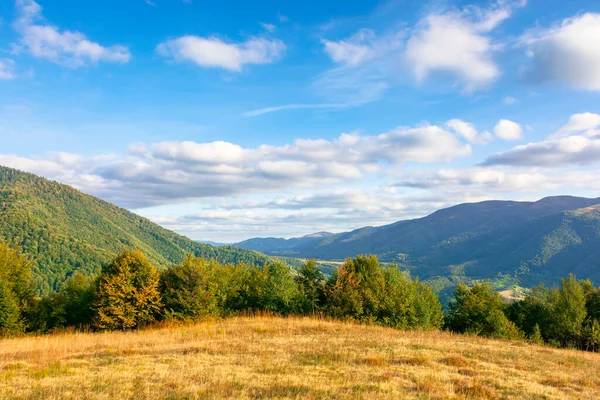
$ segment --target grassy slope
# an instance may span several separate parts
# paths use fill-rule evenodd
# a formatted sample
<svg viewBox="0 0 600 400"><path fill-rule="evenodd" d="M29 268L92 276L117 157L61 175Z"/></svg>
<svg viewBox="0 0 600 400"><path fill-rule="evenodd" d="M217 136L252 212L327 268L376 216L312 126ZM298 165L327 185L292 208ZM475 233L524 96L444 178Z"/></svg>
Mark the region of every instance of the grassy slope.
<svg viewBox="0 0 600 400"><path fill-rule="evenodd" d="M355 325L312 319L283 319L271 317L255 317L203 323L182 327L168 327L138 332L120 332L97 334L60 334L0 341L0 399L52 398L79 399L134 398L138 399L237 398L342 398L346 399L413 398L496 398L532 399L600 398L600 354L546 348L519 342L498 341L438 332L402 332L384 328Z"/></svg>
<svg viewBox="0 0 600 400"><path fill-rule="evenodd" d="M137 247L146 253L151 261L159 266L165 266L179 261L188 253L219 259L224 262L243 261L254 263L263 263L267 258L262 254L229 246L219 248L199 243L165 229L140 216L94 197L82 193L68 186L59 184L36 176L0 166L0 239L22 247L24 252L35 260L34 271L43 293L58 287L76 268L91 273L125 247Z"/></svg>

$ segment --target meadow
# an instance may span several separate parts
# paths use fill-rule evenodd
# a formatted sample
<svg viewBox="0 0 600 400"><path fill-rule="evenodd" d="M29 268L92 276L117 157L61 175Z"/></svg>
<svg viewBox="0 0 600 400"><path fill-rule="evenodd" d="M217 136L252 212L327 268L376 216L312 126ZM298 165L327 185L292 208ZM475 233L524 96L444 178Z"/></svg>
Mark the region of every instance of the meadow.
<svg viewBox="0 0 600 400"><path fill-rule="evenodd" d="M165 399L222 398L249 399L268 398L309 399L390 399L395 398L446 399L481 398L531 399L600 398L600 354L533 345L522 341L497 340L438 331L400 331L385 327L362 325L319 318L260 315L211 320L192 324L163 323L143 330L90 333L65 332L0 340L0 399Z"/></svg>

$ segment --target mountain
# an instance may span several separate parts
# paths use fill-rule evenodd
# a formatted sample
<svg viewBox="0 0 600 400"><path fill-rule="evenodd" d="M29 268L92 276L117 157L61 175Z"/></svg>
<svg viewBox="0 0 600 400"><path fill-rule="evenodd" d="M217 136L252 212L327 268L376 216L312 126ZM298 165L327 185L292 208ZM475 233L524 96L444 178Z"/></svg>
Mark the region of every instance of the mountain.
<svg viewBox="0 0 600 400"><path fill-rule="evenodd" d="M512 276L525 284L552 283L571 272L576 273L579 278L590 278L600 283L600 199L591 199L568 196L547 197L535 202L497 201L463 204L437 211L423 218L401 221L381 227L367 227L348 232L312 239L251 239L237 244L248 249L259 249L266 254L327 260L339 260L361 254L376 254L383 261L394 261L410 269L424 279L462 275L474 278L494 278L500 274Z"/></svg>
<svg viewBox="0 0 600 400"><path fill-rule="evenodd" d="M0 240L20 247L33 261L34 276L39 284L40 292L45 293L57 289L66 278L76 270L91 273L99 270L100 266L125 247L136 247L142 250L155 265L162 267L181 261L185 255L191 253L209 258L216 258L223 262L233 262L264 263L268 258L263 254L230 246L216 247L199 243L163 228L140 216L94 197L85 194L71 187L47 180L31 174L0 166Z"/></svg>
<svg viewBox="0 0 600 400"><path fill-rule="evenodd" d="M327 232L317 232L315 233L306 235L302 237L289 239L269 237L267 238L258 238L250 239L234 244L235 246L247 249L263 252L268 252L274 256L295 256L298 252L303 250L310 251L311 248L325 238L332 236L334 234Z"/></svg>

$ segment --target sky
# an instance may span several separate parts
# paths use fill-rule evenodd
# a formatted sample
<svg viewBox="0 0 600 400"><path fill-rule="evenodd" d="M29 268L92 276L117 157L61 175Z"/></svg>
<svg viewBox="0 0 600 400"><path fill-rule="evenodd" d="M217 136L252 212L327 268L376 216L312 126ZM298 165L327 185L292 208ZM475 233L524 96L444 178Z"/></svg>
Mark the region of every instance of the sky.
<svg viewBox="0 0 600 400"><path fill-rule="evenodd" d="M21 169L70 185L135 212L193 239L231 243L252 237L295 237L319 231L339 232L419 217L455 204L493 199L534 200L551 195L600 196L600 2L590 0L390 1L302 1L116 0L92 1L68 0L0 0L0 165Z"/></svg>

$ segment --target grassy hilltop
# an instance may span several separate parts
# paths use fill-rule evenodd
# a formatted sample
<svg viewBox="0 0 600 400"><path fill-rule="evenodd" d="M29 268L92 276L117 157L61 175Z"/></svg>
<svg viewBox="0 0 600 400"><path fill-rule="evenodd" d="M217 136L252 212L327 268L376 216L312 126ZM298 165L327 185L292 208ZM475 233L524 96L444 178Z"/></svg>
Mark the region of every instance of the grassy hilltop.
<svg viewBox="0 0 600 400"><path fill-rule="evenodd" d="M93 399L124 398L147 399L234 398L361 399L426 398L436 399L491 398L536 399L595 398L600 397L600 354L548 348L518 342L494 340L442 332L406 331L306 318L280 318L263 316L237 318L185 326L170 326L135 332L116 332L95 334L67 333L0 341L0 399Z"/></svg>

